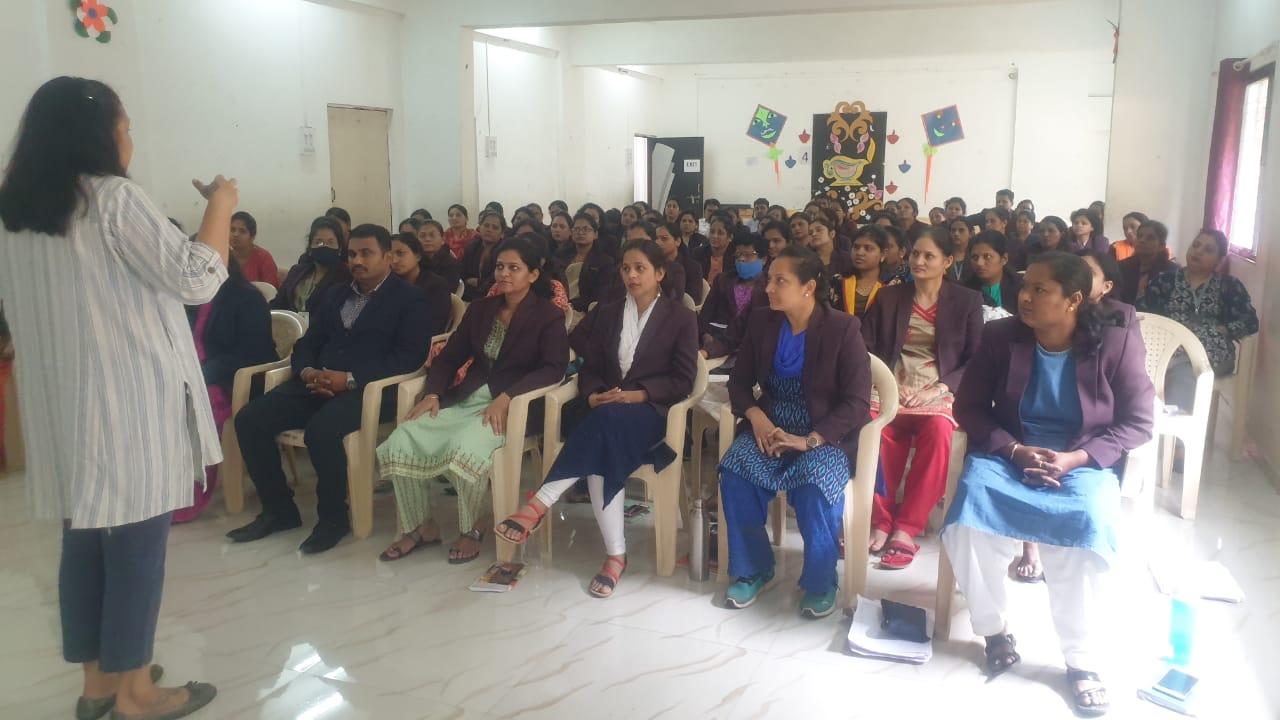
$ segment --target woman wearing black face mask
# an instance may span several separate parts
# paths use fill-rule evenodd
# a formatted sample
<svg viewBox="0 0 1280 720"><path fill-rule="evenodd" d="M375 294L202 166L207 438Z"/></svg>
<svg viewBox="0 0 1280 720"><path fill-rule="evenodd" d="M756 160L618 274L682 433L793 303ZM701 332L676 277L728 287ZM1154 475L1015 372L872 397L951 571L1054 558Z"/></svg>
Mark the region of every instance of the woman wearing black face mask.
<svg viewBox="0 0 1280 720"><path fill-rule="evenodd" d="M308 249L289 271L275 298L271 303L272 309L282 309L297 312L310 312L312 300L321 296L324 290L333 285L349 283L351 278L346 265L345 236L339 223L330 217L319 217L313 221L308 238Z"/></svg>

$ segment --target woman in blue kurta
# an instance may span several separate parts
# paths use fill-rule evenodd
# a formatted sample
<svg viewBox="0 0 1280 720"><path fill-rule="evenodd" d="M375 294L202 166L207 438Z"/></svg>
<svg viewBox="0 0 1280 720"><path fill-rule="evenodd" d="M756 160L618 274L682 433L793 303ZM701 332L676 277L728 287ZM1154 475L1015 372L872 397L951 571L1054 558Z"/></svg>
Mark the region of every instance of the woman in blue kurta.
<svg viewBox="0 0 1280 720"><path fill-rule="evenodd" d="M826 306L827 291L821 259L811 250L792 246L784 249L770 265L767 290L770 306L753 312L728 385L734 414L741 418L738 435L720 463L720 485L730 556L728 572L735 580L726 593L726 606L741 609L751 604L774 575L774 558L764 526L768 505L778 491L786 491L804 541L804 567L799 583L805 594L799 609L806 617L823 617L834 610L837 586L836 567L845 487L856 455L859 429L870 419L870 364L857 319ZM753 391L757 384L762 392L758 399Z"/></svg>
<svg viewBox="0 0 1280 720"><path fill-rule="evenodd" d="M944 527L943 540L959 585L968 602L974 633L986 637L986 666L990 675L1002 673L1020 660L1005 622L1006 599L1004 583L1010 538L1039 543L1053 619L1062 647L1076 711L1089 716L1102 715L1109 707L1105 691L1096 673L1096 626L1100 606L1097 588L1115 556L1120 487L1115 470L1125 454L1152 438L1154 388L1145 371L1145 349L1138 325L1089 301L1093 273L1083 258L1051 251L1032 258L1019 297L1019 316L987 323L978 351L961 383L954 414L970 439L970 451Z"/></svg>

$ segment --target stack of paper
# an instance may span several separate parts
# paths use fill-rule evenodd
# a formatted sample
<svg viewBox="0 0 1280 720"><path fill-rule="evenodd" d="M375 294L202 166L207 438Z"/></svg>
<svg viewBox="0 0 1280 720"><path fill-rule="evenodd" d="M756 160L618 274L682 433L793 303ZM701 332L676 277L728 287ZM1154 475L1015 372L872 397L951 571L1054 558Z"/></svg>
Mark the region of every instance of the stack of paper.
<svg viewBox="0 0 1280 720"><path fill-rule="evenodd" d="M1217 561L1207 561L1181 565L1152 561L1149 567L1160 591L1170 595L1179 590L1205 599L1233 603L1243 602L1245 598L1244 591L1225 566Z"/></svg>
<svg viewBox="0 0 1280 720"><path fill-rule="evenodd" d="M919 664L927 662L932 656L932 642L919 643L900 639L891 635L881 627L883 618L882 609L880 601L858 596L857 605L847 638L848 646L851 653L864 657L891 660ZM928 636L933 637L934 623L933 612L926 609L926 623Z"/></svg>

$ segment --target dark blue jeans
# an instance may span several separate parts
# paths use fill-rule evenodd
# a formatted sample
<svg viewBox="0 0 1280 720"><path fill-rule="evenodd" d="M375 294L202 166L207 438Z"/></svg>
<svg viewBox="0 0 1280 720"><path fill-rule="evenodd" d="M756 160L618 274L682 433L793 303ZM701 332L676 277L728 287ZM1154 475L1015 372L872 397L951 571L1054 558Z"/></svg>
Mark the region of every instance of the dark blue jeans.
<svg viewBox="0 0 1280 720"><path fill-rule="evenodd" d="M164 581L166 550L172 512L141 522L109 528L91 529L70 529L64 524L59 582L59 589L64 658L71 663L98 661L102 673L116 673L134 670L150 665Z"/></svg>

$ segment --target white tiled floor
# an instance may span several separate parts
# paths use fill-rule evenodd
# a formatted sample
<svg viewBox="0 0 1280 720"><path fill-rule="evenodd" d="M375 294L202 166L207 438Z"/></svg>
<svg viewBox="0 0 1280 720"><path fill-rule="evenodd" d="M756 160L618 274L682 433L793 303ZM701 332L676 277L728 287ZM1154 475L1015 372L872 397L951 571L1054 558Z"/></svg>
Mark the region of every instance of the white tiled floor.
<svg viewBox="0 0 1280 720"><path fill-rule="evenodd" d="M303 558L296 550L305 529L246 545L229 545L222 534L252 516L228 517L219 507L194 524L173 528L156 656L174 682L196 679L217 683L220 697L195 718L585 718L712 718L1069 717L1059 652L1049 624L1044 586L1015 586L1012 624L1025 662L989 685L979 671L981 643L970 634L962 598L951 641L935 643L935 657L922 667L858 659L841 652L848 619L802 620L795 613L800 541L793 528L781 555L781 576L755 606L741 612L720 609L716 583L690 582L679 569L673 578L655 578L651 527L642 520L629 528L631 563L615 597L601 602L588 596L584 587L603 557L588 506L567 506L557 527L554 561L545 560L536 541L528 547L529 575L507 595L474 594L464 589L487 563L449 566L441 546L389 565L376 560L395 526L392 500L386 496L376 503L376 535L365 542L346 541L326 555ZM1255 466L1214 455L1202 491L1199 520L1187 524L1161 509L1144 532L1142 516L1131 517L1124 560L1114 575L1115 658L1107 673L1117 719L1175 717L1135 698L1135 689L1154 680L1169 601L1156 593L1145 566L1147 556L1208 557L1216 550L1249 594L1243 605L1206 604L1201 610L1197 654L1208 718L1280 718L1280 562L1280 497ZM70 718L80 673L60 660L56 578L59 527L25 519L21 477L9 476L0 490L0 718ZM870 594L932 606L938 540L930 536L916 565L900 573L871 570ZM305 488L299 500L309 518L315 501Z"/></svg>

